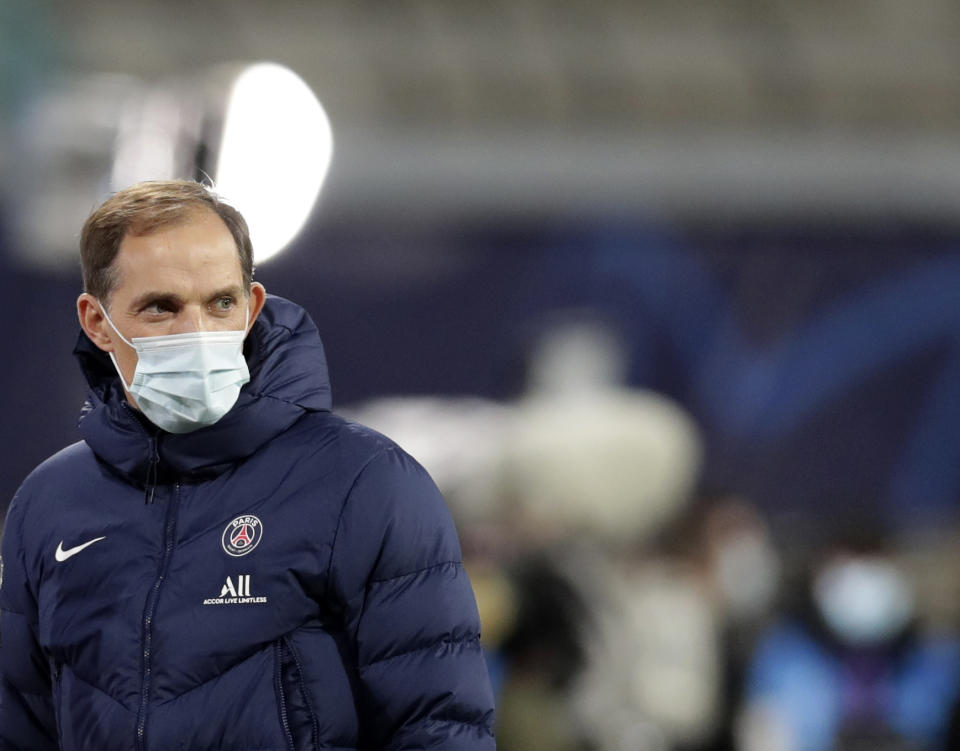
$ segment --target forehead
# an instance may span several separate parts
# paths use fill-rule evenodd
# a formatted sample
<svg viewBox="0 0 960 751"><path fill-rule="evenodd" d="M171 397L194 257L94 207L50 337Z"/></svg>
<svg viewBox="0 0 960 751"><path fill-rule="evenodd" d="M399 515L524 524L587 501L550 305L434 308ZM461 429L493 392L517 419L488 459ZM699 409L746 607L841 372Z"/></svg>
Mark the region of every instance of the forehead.
<svg viewBox="0 0 960 751"><path fill-rule="evenodd" d="M242 275L239 253L234 239L227 226L217 214L207 209L200 209L189 214L181 221L154 229L144 234L127 234L121 242L114 266L117 276L114 295L136 295L150 289L182 295L241 283Z"/></svg>

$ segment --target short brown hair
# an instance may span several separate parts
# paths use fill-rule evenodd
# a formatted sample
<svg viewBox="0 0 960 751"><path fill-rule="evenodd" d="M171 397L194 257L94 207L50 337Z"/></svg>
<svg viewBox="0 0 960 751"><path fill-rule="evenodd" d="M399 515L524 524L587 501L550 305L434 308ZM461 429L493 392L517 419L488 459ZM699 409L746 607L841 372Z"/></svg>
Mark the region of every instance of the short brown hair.
<svg viewBox="0 0 960 751"><path fill-rule="evenodd" d="M114 262L125 237L146 235L159 229L182 223L198 210L209 209L219 216L232 234L239 253L244 289L248 292L253 278L253 251L246 222L240 213L207 187L197 182L184 180L142 182L115 193L89 216L81 232L80 251L84 291L105 302L117 283Z"/></svg>

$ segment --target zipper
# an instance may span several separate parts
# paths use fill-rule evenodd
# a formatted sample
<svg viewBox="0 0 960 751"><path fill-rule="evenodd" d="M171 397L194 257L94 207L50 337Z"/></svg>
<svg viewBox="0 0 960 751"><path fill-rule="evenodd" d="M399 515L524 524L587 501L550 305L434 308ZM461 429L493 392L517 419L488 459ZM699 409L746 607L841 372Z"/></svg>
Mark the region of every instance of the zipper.
<svg viewBox="0 0 960 751"><path fill-rule="evenodd" d="M136 748L141 751L146 748L146 738L145 731L152 676L151 653L153 622L162 586L167 576L170 561L175 544L175 534L180 491L179 481L174 487L174 492L168 507L165 522L165 543L157 577L149 593L145 607L142 628L142 662L140 703L137 716L136 735Z"/></svg>
<svg viewBox="0 0 960 751"><path fill-rule="evenodd" d="M158 435L149 433L141 423L139 418L133 413L133 409L125 399L122 403L122 407L130 412L133 417L133 421L148 440L150 457L145 484L145 505L153 504L158 477L159 454L158 447Z"/></svg>
<svg viewBox="0 0 960 751"><path fill-rule="evenodd" d="M149 505L153 504L157 482L159 458L158 447L158 442L156 436L150 436L150 458L145 485L145 504Z"/></svg>

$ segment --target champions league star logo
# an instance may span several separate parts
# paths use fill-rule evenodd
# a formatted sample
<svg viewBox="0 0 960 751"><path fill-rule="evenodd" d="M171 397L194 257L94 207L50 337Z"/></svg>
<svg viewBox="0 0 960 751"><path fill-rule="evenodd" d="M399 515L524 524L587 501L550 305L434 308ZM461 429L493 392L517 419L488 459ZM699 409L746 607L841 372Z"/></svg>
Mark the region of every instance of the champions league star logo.
<svg viewBox="0 0 960 751"><path fill-rule="evenodd" d="M259 543L262 538L263 528L262 524L258 517L251 515L244 515L236 518L227 525L222 535L222 547L227 554L234 557L244 556L252 551Z"/></svg>

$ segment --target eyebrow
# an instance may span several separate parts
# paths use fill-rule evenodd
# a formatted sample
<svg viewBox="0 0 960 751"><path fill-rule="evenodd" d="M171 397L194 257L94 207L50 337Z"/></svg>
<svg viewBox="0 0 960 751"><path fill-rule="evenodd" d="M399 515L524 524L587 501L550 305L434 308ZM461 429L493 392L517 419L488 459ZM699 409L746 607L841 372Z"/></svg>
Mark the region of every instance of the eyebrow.
<svg viewBox="0 0 960 751"><path fill-rule="evenodd" d="M131 301L130 308L138 311L147 306L158 303L163 303L182 304L182 298L178 295L174 293L153 291L145 293Z"/></svg>
<svg viewBox="0 0 960 751"><path fill-rule="evenodd" d="M150 305L160 303L165 303L175 305L182 305L184 301L182 297L178 294L170 292L156 291L151 291L143 294L134 299L131 303L131 310L140 310ZM217 290L208 297L208 301L217 299L221 297L230 296L239 298L242 294L242 288L238 285L233 285Z"/></svg>

